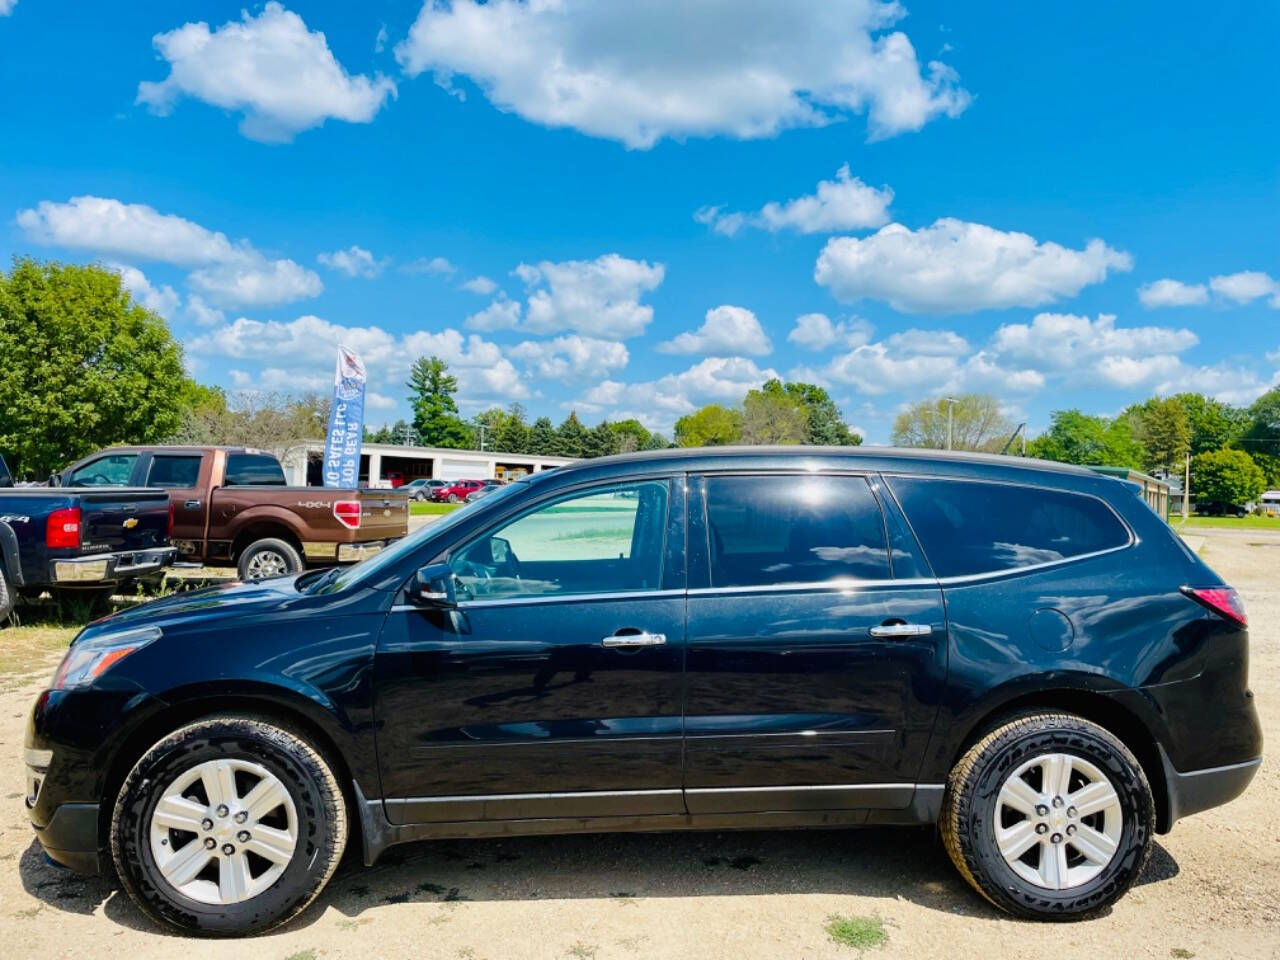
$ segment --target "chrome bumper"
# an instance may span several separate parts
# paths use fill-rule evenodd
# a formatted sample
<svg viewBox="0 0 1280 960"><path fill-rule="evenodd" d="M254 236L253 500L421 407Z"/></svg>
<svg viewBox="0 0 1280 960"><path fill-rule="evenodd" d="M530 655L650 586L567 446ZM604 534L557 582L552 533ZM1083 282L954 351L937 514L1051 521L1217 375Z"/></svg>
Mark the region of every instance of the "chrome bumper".
<svg viewBox="0 0 1280 960"><path fill-rule="evenodd" d="M361 561L382 551L386 545L386 541L372 541L363 543L343 543L338 546L337 559L339 563L352 563Z"/></svg>
<svg viewBox="0 0 1280 960"><path fill-rule="evenodd" d="M174 562L177 555L176 548L169 547L130 551L51 561L51 580L56 583L73 585L78 584L109 583L158 571Z"/></svg>

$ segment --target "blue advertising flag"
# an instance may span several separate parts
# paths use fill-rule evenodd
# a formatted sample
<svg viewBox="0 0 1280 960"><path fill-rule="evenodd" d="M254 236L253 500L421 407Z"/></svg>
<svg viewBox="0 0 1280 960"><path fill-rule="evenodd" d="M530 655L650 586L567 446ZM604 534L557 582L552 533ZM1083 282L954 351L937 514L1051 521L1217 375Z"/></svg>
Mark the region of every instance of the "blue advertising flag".
<svg viewBox="0 0 1280 960"><path fill-rule="evenodd" d="M363 428L366 371L357 354L339 345L335 374L334 389L324 460L323 477L325 487L354 488L358 486Z"/></svg>

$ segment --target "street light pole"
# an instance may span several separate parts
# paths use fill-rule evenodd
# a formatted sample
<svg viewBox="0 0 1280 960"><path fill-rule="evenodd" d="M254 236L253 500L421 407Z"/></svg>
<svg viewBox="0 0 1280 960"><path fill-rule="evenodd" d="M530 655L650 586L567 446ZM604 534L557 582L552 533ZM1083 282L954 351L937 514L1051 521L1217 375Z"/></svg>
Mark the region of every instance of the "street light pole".
<svg viewBox="0 0 1280 960"><path fill-rule="evenodd" d="M953 425L954 407L956 402L955 398L948 397L943 399L948 403L948 424L946 449L950 451L953 447Z"/></svg>

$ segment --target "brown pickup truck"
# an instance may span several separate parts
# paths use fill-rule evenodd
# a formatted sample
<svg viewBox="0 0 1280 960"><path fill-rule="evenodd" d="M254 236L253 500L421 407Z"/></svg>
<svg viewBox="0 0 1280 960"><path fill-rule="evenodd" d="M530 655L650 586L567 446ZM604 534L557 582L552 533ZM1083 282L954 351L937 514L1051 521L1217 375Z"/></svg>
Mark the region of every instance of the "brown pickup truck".
<svg viewBox="0 0 1280 960"><path fill-rule="evenodd" d="M181 560L212 566L235 566L242 580L259 579L299 572L306 566L353 562L373 554L408 532L408 497L395 491L287 486L282 466L274 455L250 448L181 446L110 447L72 465L53 481L65 487L127 486L166 489L173 509L172 541Z"/></svg>

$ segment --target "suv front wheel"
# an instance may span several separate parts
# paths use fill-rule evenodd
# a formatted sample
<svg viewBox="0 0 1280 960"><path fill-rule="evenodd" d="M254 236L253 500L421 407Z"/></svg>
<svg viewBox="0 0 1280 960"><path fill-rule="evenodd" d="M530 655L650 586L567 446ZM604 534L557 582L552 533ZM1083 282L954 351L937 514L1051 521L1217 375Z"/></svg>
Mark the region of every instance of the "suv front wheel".
<svg viewBox="0 0 1280 960"><path fill-rule="evenodd" d="M347 821L341 790L328 763L305 739L267 720L232 715L201 720L183 727L156 743L136 764L119 791L113 813L110 839L114 863L122 884L135 903L155 921L183 932L207 936L231 936L264 932L298 915L319 895L340 860L347 837Z"/></svg>
<svg viewBox="0 0 1280 960"><path fill-rule="evenodd" d="M943 841L956 867L975 889L1001 910L1030 919L1079 919L1098 913L1122 896L1140 874L1152 846L1155 815L1152 793L1141 765L1123 743L1102 727L1073 714L1038 710L1009 718L984 735L958 762L949 779L940 824Z"/></svg>

